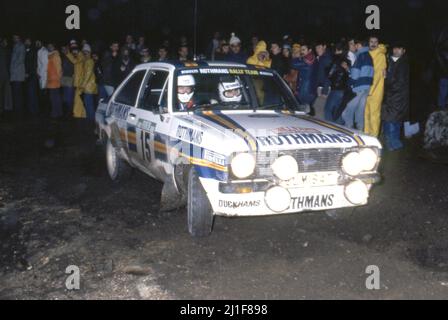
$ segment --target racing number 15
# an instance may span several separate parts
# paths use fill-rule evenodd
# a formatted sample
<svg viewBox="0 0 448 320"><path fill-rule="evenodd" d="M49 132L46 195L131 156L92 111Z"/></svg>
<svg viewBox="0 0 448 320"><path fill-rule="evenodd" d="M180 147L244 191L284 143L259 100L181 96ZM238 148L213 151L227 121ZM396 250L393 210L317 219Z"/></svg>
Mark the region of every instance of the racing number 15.
<svg viewBox="0 0 448 320"><path fill-rule="evenodd" d="M151 162L151 158L150 139L150 133L148 132L141 131L141 135L140 136L141 140L142 152L143 160L146 161Z"/></svg>

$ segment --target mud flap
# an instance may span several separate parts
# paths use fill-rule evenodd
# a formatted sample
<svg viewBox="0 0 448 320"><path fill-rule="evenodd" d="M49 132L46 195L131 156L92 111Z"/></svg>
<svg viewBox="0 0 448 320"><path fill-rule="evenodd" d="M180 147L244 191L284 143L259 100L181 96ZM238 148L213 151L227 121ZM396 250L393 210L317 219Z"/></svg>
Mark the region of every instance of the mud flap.
<svg viewBox="0 0 448 320"><path fill-rule="evenodd" d="M187 203L187 199L186 195L181 193L177 188L171 175L165 179L163 190L162 191L160 205L160 212L164 213L167 212L173 211L186 206Z"/></svg>

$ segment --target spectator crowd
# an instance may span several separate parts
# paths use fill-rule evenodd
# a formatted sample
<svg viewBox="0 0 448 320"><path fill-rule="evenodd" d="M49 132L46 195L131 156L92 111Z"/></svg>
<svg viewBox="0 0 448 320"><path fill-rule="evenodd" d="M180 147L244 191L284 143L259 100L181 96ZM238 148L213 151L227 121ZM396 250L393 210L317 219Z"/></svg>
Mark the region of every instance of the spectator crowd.
<svg viewBox="0 0 448 320"><path fill-rule="evenodd" d="M167 60L188 61L194 58L254 65L276 70L289 86L300 103L310 105L315 116L377 137L383 132L388 150L397 150L403 147L400 137L404 121L408 119L410 74L405 44L395 43L386 47L376 35L364 40L347 38L331 44L323 41L312 43L302 39L294 40L287 34L279 40L266 42L254 35L246 47L235 33L225 40L217 31L202 55L195 57L186 37L181 37L174 47L168 39L156 48L149 48L144 37L139 37L136 42L133 36L127 35L123 42L113 41L105 51L86 41L72 40L58 48L54 43L13 36L11 46L7 38L0 39L0 114L10 110L18 117L47 114L53 119L86 118L93 122L98 99L110 97L119 84L125 79L137 64ZM442 77L439 103L441 108L447 106L448 96L446 85L448 79Z"/></svg>

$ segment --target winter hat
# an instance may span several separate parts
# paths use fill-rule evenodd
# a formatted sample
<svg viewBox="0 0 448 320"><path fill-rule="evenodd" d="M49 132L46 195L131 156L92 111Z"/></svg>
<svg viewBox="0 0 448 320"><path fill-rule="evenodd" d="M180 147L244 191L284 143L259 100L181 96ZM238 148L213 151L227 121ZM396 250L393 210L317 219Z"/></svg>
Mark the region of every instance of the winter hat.
<svg viewBox="0 0 448 320"><path fill-rule="evenodd" d="M85 51L90 53L92 52L91 49L90 45L86 44L83 46L82 52L83 50L83 52Z"/></svg>
<svg viewBox="0 0 448 320"><path fill-rule="evenodd" d="M235 33L232 33L231 36L231 38L229 42L230 45L234 45L241 44L241 40L237 37Z"/></svg>
<svg viewBox="0 0 448 320"><path fill-rule="evenodd" d="M291 46L288 44L284 44L283 47L283 49L292 50Z"/></svg>

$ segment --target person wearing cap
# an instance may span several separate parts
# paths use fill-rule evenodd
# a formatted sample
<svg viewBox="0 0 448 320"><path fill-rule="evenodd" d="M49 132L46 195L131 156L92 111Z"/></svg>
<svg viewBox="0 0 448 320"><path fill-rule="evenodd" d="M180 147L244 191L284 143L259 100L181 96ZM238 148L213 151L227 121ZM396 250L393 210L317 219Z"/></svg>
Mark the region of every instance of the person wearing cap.
<svg viewBox="0 0 448 320"><path fill-rule="evenodd" d="M178 108L177 106L178 111L187 111L191 109L195 106L194 98L196 83L194 76L190 75L182 75L177 77L177 86Z"/></svg>
<svg viewBox="0 0 448 320"><path fill-rule="evenodd" d="M382 110L383 130L386 143L386 148L390 151L398 150L403 148L403 144L401 141L401 132L404 121L406 121L409 115L410 77L410 72L409 63L404 45L400 43L395 43L392 48L392 53L388 59L388 66L385 87L385 95Z"/></svg>
<svg viewBox="0 0 448 320"><path fill-rule="evenodd" d="M232 33L231 38L229 41L230 49L228 60L230 62L242 64L246 64L248 57L242 50L242 44L240 38L237 37L235 33Z"/></svg>
<svg viewBox="0 0 448 320"><path fill-rule="evenodd" d="M85 44L82 50L84 57L82 78L80 87L82 91L83 97L84 107L85 105L86 116L88 120L93 121L95 120L95 97L98 93L95 74L95 63L92 57L92 51L90 45Z"/></svg>

